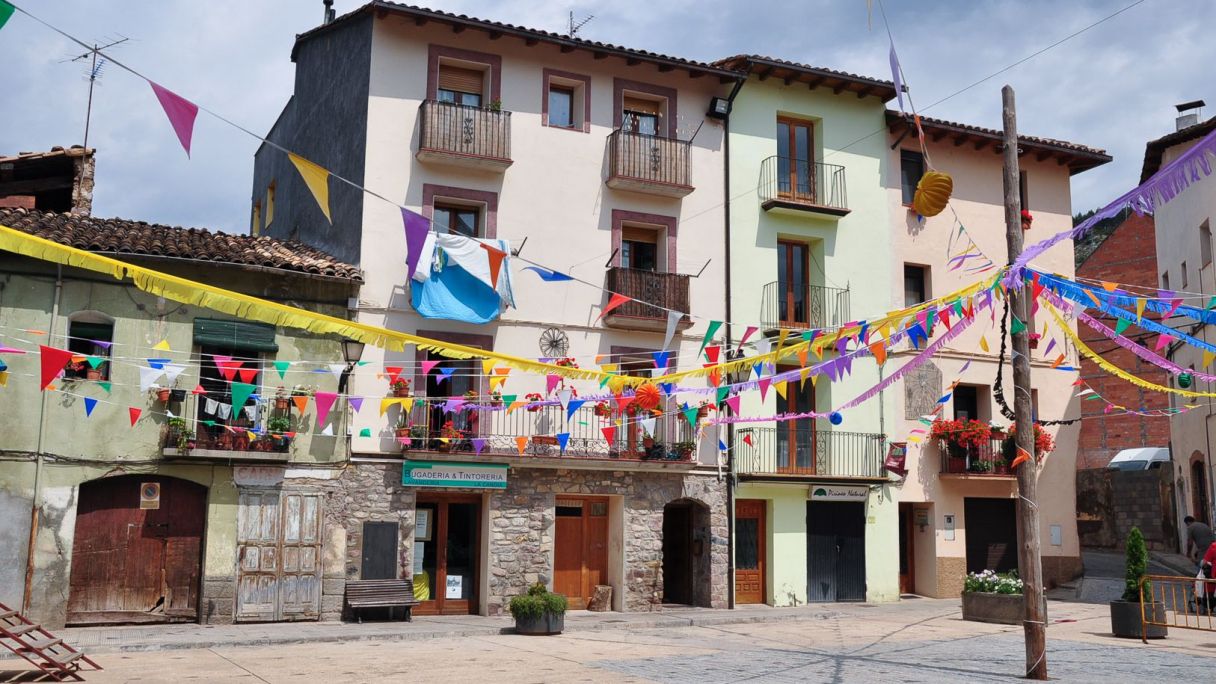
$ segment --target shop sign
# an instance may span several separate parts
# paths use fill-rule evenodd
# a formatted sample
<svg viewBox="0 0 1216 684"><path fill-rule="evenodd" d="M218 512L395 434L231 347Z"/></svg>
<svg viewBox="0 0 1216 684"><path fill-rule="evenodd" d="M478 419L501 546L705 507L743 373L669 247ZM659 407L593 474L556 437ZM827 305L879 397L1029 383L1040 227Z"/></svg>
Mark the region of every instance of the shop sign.
<svg viewBox="0 0 1216 684"><path fill-rule="evenodd" d="M869 486L856 486L815 484L810 486L810 500L815 501L866 501L869 493Z"/></svg>
<svg viewBox="0 0 1216 684"><path fill-rule="evenodd" d="M505 489L507 485L508 464L406 461L403 467L402 483L406 486L484 489Z"/></svg>

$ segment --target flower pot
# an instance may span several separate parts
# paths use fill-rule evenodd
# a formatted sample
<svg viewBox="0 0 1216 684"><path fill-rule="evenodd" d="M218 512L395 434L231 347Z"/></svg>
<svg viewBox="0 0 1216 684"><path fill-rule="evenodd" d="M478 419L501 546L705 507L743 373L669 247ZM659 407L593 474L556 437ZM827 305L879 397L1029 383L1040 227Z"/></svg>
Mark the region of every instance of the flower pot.
<svg viewBox="0 0 1216 684"><path fill-rule="evenodd" d="M962 596L962 616L964 620L1001 624L1017 625L1022 623L1024 608L1024 598L1022 594L1001 594L985 592L964 592Z"/></svg>
<svg viewBox="0 0 1216 684"><path fill-rule="evenodd" d="M280 411L287 410L290 404L289 398L281 397L283 398L276 397L275 402L275 409Z"/></svg>
<svg viewBox="0 0 1216 684"><path fill-rule="evenodd" d="M1120 601L1110 602L1112 632L1115 637L1126 638L1142 638L1141 604L1138 602ZM1143 605L1144 614L1156 622L1165 622L1166 617L1164 603L1153 602ZM1167 627L1160 625L1149 624L1142 635L1152 639L1167 638Z"/></svg>
<svg viewBox="0 0 1216 684"><path fill-rule="evenodd" d="M409 387L403 388L393 388L393 396L399 398L405 398L409 397Z"/></svg>
<svg viewBox="0 0 1216 684"><path fill-rule="evenodd" d="M101 371L99 369L90 367L86 371L86 379L92 381L97 381L102 379Z"/></svg>
<svg viewBox="0 0 1216 684"><path fill-rule="evenodd" d="M947 473L962 473L967 471L967 461L965 455L961 456L950 455L948 459L947 464Z"/></svg>
<svg viewBox="0 0 1216 684"><path fill-rule="evenodd" d="M516 633L526 635L553 635L562 633L564 626L564 615L555 615L547 613L541 616L519 618L515 618L515 627Z"/></svg>
<svg viewBox="0 0 1216 684"><path fill-rule="evenodd" d="M411 437L411 429L407 427L405 428L400 428L396 429L396 436L398 440L403 439L407 439Z"/></svg>
<svg viewBox="0 0 1216 684"><path fill-rule="evenodd" d="M156 390L156 397L159 402L164 403L168 403L170 397L171 391L167 388L165 388Z"/></svg>

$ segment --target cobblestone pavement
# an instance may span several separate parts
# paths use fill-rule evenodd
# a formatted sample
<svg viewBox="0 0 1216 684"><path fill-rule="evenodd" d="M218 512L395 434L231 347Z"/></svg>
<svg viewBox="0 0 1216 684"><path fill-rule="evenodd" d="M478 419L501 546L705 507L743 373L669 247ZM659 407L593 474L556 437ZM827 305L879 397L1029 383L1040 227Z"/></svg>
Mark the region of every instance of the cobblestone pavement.
<svg viewBox="0 0 1216 684"><path fill-rule="evenodd" d="M356 682L697 682L973 682L1012 681L1022 673L1023 646L1020 628L961 621L957 601L912 600L890 605L834 605L795 620L661 627L646 625L631 629L573 631L558 637L524 637L511 634L462 634L412 641L376 640L111 653L97 655L106 671L87 674L88 682L286 682L298 680ZM1212 681L1216 665L1216 633L1172 630L1169 639L1148 644L1110 638L1108 608L1088 604L1053 602L1049 606L1049 673L1054 680L1067 682ZM11 671L0 673L0 681L33 681ZM0 668L18 669L18 661L0 661Z"/></svg>

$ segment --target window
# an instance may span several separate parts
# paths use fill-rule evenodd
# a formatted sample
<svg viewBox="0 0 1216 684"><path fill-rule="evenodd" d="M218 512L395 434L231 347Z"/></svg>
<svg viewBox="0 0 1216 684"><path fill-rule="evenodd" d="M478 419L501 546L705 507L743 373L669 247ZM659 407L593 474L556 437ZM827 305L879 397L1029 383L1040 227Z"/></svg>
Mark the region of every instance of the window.
<svg viewBox="0 0 1216 684"><path fill-rule="evenodd" d="M957 385L953 392L953 407L955 420L979 420L979 408L977 387L970 385Z"/></svg>
<svg viewBox="0 0 1216 684"><path fill-rule="evenodd" d="M575 128L574 110L574 89L564 85L551 84L548 93L548 126L571 128Z"/></svg>
<svg viewBox="0 0 1216 684"><path fill-rule="evenodd" d="M1201 268L1209 265L1212 261L1212 238L1209 221L1205 219L1200 226L1200 240Z"/></svg>
<svg viewBox="0 0 1216 684"><path fill-rule="evenodd" d="M65 367L64 378L108 380L110 367L110 350L113 339L113 323L107 320L99 314L84 313L73 317L69 324L67 349L75 355L86 357L81 360L74 360Z"/></svg>
<svg viewBox="0 0 1216 684"><path fill-rule="evenodd" d="M911 205L917 185L924 173L924 161L923 156L920 152L909 150L901 150L901 175L902 201L904 205Z"/></svg>
<svg viewBox="0 0 1216 684"><path fill-rule="evenodd" d="M254 385L254 394L258 394L261 371L261 359L257 352L243 347L201 344L199 348L202 356L199 373L199 384L206 393L199 397L197 405L198 434L202 442L216 442L221 440L223 435L233 435L224 426L251 428L258 425L259 407L257 401L251 394L240 407L232 407L232 382Z"/></svg>
<svg viewBox="0 0 1216 684"><path fill-rule="evenodd" d="M639 270L659 271L659 231L650 228L630 226L622 226L621 267Z"/></svg>
<svg viewBox="0 0 1216 684"><path fill-rule="evenodd" d="M485 72L481 70L442 63L439 65L438 78L437 99L442 102L446 102L464 106L477 107L482 106L484 91Z"/></svg>
<svg viewBox="0 0 1216 684"><path fill-rule="evenodd" d="M927 301L929 297L929 282L928 267L924 266L904 264L904 306L912 306Z"/></svg>
<svg viewBox="0 0 1216 684"><path fill-rule="evenodd" d="M794 326L809 324L808 311L809 280L808 273L808 246L804 243L778 241L778 320L783 324Z"/></svg>
<svg viewBox="0 0 1216 684"><path fill-rule="evenodd" d="M1188 282L1187 265L1186 261L1182 261L1180 268L1180 286L1185 290L1188 286Z"/></svg>
<svg viewBox="0 0 1216 684"><path fill-rule="evenodd" d="M1022 170L1019 175L1019 192L1021 207L1024 211L1030 208L1028 201L1028 173Z"/></svg>
<svg viewBox="0 0 1216 684"><path fill-rule="evenodd" d="M256 236L260 234L262 228L261 221L261 202L259 201L253 203L251 221L251 227L250 231L253 236Z"/></svg>
<svg viewBox="0 0 1216 684"><path fill-rule="evenodd" d="M814 142L812 124L806 121L778 118L776 135L778 156L777 184L779 196L811 202L815 202L814 161Z"/></svg>
<svg viewBox="0 0 1216 684"><path fill-rule="evenodd" d="M622 122L621 129L626 132L647 135L659 135L659 123L661 116L661 101L651 100L625 95L623 99L622 110Z"/></svg>
<svg viewBox="0 0 1216 684"><path fill-rule="evenodd" d="M274 219L276 184L272 181L268 186L267 191L265 209L265 227L269 228Z"/></svg>
<svg viewBox="0 0 1216 684"><path fill-rule="evenodd" d="M1170 281L1168 272L1162 272L1161 277L1162 289L1166 290L1170 290Z"/></svg>
<svg viewBox="0 0 1216 684"><path fill-rule="evenodd" d="M434 208L433 221L436 228L444 232L464 235L470 237L482 237L480 215L480 210L472 207L436 204Z"/></svg>

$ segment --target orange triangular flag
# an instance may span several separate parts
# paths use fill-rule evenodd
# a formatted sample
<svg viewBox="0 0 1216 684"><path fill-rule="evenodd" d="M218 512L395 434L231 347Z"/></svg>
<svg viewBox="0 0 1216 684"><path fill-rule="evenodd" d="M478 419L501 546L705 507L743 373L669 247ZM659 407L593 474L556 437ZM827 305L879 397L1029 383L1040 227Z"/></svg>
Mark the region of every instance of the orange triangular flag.
<svg viewBox="0 0 1216 684"><path fill-rule="evenodd" d="M307 395L297 395L292 397L292 400L300 413L304 413L307 408L308 400Z"/></svg>
<svg viewBox="0 0 1216 684"><path fill-rule="evenodd" d="M1102 287L1108 292L1113 293L1117 288L1117 284L1113 282L1102 281Z"/></svg>
<svg viewBox="0 0 1216 684"><path fill-rule="evenodd" d="M1065 354L1060 354L1053 362L1051 365L1052 368L1056 368L1060 366L1064 362L1065 358Z"/></svg>
<svg viewBox="0 0 1216 684"><path fill-rule="evenodd" d="M530 437L524 436L517 436L515 439L519 455L523 455L525 451L529 438Z"/></svg>
<svg viewBox="0 0 1216 684"><path fill-rule="evenodd" d="M597 321L605 315L616 308L632 300L630 297L621 294L613 293L607 305L602 310L600 314L595 320Z"/></svg>
<svg viewBox="0 0 1216 684"><path fill-rule="evenodd" d="M808 350L806 346L801 346L797 353L799 361L801 367L806 367L808 359Z"/></svg>
<svg viewBox="0 0 1216 684"><path fill-rule="evenodd" d="M1030 458L1030 454L1024 449L1018 446L1017 451L1017 455L1010 466L1015 468L1022 463L1028 461Z"/></svg>
<svg viewBox="0 0 1216 684"><path fill-rule="evenodd" d="M497 288L498 278L502 262L506 256L506 252L490 245L481 242L480 246L487 252L489 261L491 280L494 287Z"/></svg>
<svg viewBox="0 0 1216 684"><path fill-rule="evenodd" d="M870 345L869 348L879 365L884 364L887 356L887 351L884 342L877 342Z"/></svg>

